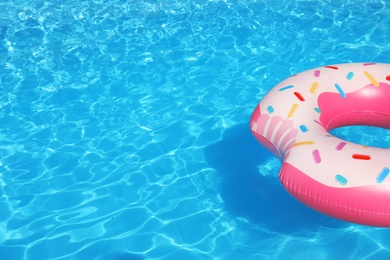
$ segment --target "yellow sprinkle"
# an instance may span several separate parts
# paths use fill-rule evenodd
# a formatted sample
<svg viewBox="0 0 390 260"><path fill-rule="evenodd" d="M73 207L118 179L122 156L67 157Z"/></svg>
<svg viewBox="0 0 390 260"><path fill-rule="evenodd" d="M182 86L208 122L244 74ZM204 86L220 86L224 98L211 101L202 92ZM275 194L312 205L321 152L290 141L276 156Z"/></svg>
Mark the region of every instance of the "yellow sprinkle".
<svg viewBox="0 0 390 260"><path fill-rule="evenodd" d="M379 86L379 84L371 74L368 73L370 72L364 71L365 76L369 79L374 86L377 87Z"/></svg>
<svg viewBox="0 0 390 260"><path fill-rule="evenodd" d="M313 82L313 83L310 89L310 93L312 93L313 94L316 90L318 86L318 82Z"/></svg>
<svg viewBox="0 0 390 260"><path fill-rule="evenodd" d="M298 105L299 104L294 103L291 108L287 116L289 118L292 116L296 109Z"/></svg>
<svg viewBox="0 0 390 260"><path fill-rule="evenodd" d="M303 142L298 142L293 145L295 148L295 146L306 145L314 144L314 141L301 141Z"/></svg>

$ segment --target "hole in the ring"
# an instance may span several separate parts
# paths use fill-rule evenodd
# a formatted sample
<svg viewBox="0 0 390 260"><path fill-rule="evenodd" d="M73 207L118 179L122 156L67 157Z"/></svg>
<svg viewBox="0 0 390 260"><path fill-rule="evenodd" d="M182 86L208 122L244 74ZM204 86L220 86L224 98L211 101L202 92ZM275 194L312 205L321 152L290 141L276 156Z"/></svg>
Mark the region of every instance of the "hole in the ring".
<svg viewBox="0 0 390 260"><path fill-rule="evenodd" d="M328 132L337 137L347 141L367 146L382 148L390 148L390 130L384 128L372 126L343 126L331 130Z"/></svg>

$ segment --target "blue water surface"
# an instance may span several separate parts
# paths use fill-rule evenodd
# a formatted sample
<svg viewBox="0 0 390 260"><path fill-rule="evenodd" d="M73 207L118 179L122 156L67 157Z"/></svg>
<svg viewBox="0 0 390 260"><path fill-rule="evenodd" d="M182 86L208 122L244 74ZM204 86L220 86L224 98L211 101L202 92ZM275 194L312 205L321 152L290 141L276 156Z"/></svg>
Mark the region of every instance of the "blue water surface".
<svg viewBox="0 0 390 260"><path fill-rule="evenodd" d="M324 65L348 62L390 62L390 6L386 1L292 0L65 0L2 0L0 8L0 259L116 259L120 260L171 259L383 259L390 257L390 230L357 225L337 220L315 212L293 199L280 184L278 177L280 162L256 142L249 131L248 122L253 109L266 92L283 79L304 70ZM369 145L374 141L389 147L390 141L386 129L379 136L367 129L353 128L342 133L355 141L363 140Z"/></svg>

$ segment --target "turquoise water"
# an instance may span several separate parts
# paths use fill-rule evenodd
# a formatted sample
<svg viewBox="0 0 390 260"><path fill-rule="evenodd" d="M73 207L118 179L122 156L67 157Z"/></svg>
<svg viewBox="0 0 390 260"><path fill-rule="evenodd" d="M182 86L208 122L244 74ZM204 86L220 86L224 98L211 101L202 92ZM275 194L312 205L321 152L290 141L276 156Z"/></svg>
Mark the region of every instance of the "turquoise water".
<svg viewBox="0 0 390 260"><path fill-rule="evenodd" d="M249 117L257 103L266 92L284 78L303 70L328 64L365 61L388 62L390 55L390 5L382 1L375 1L211 0L127 0L59 0L55 1L25 0L2 0L0 7L0 259L259 259L383 259L390 256L389 230L356 225L336 220L312 211L291 198L280 185L277 175L280 163L254 140L248 128ZM366 129L352 128L340 132L355 141L376 142L389 147L390 141L385 130L380 137Z"/></svg>

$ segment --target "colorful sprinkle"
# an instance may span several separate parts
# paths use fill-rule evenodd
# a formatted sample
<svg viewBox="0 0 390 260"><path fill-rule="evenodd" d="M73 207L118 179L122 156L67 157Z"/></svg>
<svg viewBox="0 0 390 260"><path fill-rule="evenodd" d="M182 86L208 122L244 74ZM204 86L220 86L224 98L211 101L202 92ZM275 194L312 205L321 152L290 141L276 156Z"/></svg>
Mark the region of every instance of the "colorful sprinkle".
<svg viewBox="0 0 390 260"><path fill-rule="evenodd" d="M377 177L376 180L377 183L379 184L383 182L390 172L390 169L386 167L384 167Z"/></svg>
<svg viewBox="0 0 390 260"><path fill-rule="evenodd" d="M390 81L390 75L387 75L386 78L386 80Z"/></svg>
<svg viewBox="0 0 390 260"><path fill-rule="evenodd" d="M339 68L335 66L323 66L326 68L335 69L333 70L338 70Z"/></svg>
<svg viewBox="0 0 390 260"><path fill-rule="evenodd" d="M337 90L343 99L344 97L345 99L346 95L344 91L339 84L335 83L335 86Z"/></svg>
<svg viewBox="0 0 390 260"><path fill-rule="evenodd" d="M291 108L287 116L288 118L292 117L295 111L298 106L298 104L294 103Z"/></svg>
<svg viewBox="0 0 390 260"><path fill-rule="evenodd" d="M320 154L318 150L314 150L312 153L313 157L315 163L317 164L321 163L321 158Z"/></svg>
<svg viewBox="0 0 390 260"><path fill-rule="evenodd" d="M314 93L316 90L318 86L318 82L313 82L313 83L310 89L310 93L314 94Z"/></svg>
<svg viewBox="0 0 390 260"><path fill-rule="evenodd" d="M294 95L301 101L305 101L305 100L302 95L298 92L294 92Z"/></svg>
<svg viewBox="0 0 390 260"><path fill-rule="evenodd" d="M379 84L371 74L368 73L370 72L365 71L363 72L365 76L369 79L374 86L377 87L379 86Z"/></svg>
<svg viewBox="0 0 390 260"><path fill-rule="evenodd" d="M283 87L279 89L279 91L283 91L291 88L295 88L294 87L293 85L289 85L284 87Z"/></svg>
<svg viewBox="0 0 390 260"><path fill-rule="evenodd" d="M370 155L362 154L353 154L352 157L353 159L364 160L370 160L371 158L371 156Z"/></svg>
<svg viewBox="0 0 390 260"><path fill-rule="evenodd" d="M304 145L309 145L314 144L314 141L303 141L301 142L297 142L293 145L294 147Z"/></svg>
<svg viewBox="0 0 390 260"><path fill-rule="evenodd" d="M313 74L314 77L319 77L320 75L320 70L315 70Z"/></svg>
<svg viewBox="0 0 390 260"><path fill-rule="evenodd" d="M338 173L335 177L335 180L342 185L346 185L348 181L345 177L339 174Z"/></svg>
<svg viewBox="0 0 390 260"><path fill-rule="evenodd" d="M365 63L362 65L367 66L374 65L377 63L373 62L369 62L371 63Z"/></svg>
<svg viewBox="0 0 390 260"><path fill-rule="evenodd" d="M314 109L317 113L321 113L321 112L320 108L315 107Z"/></svg>
<svg viewBox="0 0 390 260"><path fill-rule="evenodd" d="M354 73L353 72L349 72L346 77L349 81L350 80L354 77Z"/></svg>
<svg viewBox="0 0 390 260"><path fill-rule="evenodd" d="M347 143L345 142L341 142L334 148L339 151L343 149Z"/></svg>
<svg viewBox="0 0 390 260"><path fill-rule="evenodd" d="M267 110L269 114L272 114L274 112L274 108L270 105L269 105L266 110Z"/></svg>
<svg viewBox="0 0 390 260"><path fill-rule="evenodd" d="M299 127L302 132L307 132L308 130L307 126L305 125L300 125Z"/></svg>

